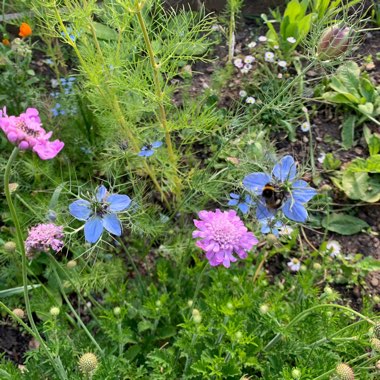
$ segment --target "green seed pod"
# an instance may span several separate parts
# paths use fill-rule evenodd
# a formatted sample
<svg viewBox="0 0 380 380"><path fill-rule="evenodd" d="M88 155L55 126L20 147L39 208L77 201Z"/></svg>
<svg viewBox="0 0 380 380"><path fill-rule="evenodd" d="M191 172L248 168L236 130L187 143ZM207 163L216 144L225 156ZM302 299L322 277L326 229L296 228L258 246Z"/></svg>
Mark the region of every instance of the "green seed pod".
<svg viewBox="0 0 380 380"><path fill-rule="evenodd" d="M98 366L98 361L96 355L92 353L84 353L80 358L78 364L81 371L85 374L93 374L96 370Z"/></svg>
<svg viewBox="0 0 380 380"><path fill-rule="evenodd" d="M342 363L336 367L336 373L339 379L342 380L355 380L354 373L351 367L346 364Z"/></svg>
<svg viewBox="0 0 380 380"><path fill-rule="evenodd" d="M320 38L319 42L317 46L317 51L318 57L322 60L327 60L339 57L341 55L347 50L350 44L351 34L351 29L347 27L342 27L335 25L325 29Z"/></svg>

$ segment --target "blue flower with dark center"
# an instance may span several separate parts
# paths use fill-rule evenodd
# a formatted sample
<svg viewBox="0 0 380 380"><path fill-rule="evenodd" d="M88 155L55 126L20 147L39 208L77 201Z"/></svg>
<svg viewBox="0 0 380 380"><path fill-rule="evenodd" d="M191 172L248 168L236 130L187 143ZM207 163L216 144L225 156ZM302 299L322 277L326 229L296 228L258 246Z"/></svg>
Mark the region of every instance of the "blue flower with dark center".
<svg viewBox="0 0 380 380"><path fill-rule="evenodd" d="M241 196L238 194L234 193L230 193L230 198L231 198L228 203L229 206L237 206L240 211L244 214L248 213L250 206L254 204L252 201L251 197L248 195L245 196L245 200L243 201L241 200Z"/></svg>
<svg viewBox="0 0 380 380"><path fill-rule="evenodd" d="M278 237L279 235L279 231L278 229L282 227L283 223L282 222L277 220L273 217L270 218L267 218L259 220L259 221L261 225L261 231L264 235L265 234L271 233Z"/></svg>
<svg viewBox="0 0 380 380"><path fill-rule="evenodd" d="M148 157L152 156L157 148L161 147L163 143L160 141L156 141L152 143L142 147L141 151L138 154L138 156L144 157Z"/></svg>
<svg viewBox="0 0 380 380"><path fill-rule="evenodd" d="M83 199L77 200L70 204L69 208L70 214L79 220L86 222L84 228L85 240L90 243L94 243L98 241L105 229L110 233L117 236L121 236L122 230L121 222L117 216L117 213L124 211L130 207L132 201L128 195L109 194L105 186L101 185L98 189L95 196L91 202Z"/></svg>
<svg viewBox="0 0 380 380"><path fill-rule="evenodd" d="M297 222L306 222L308 213L304 205L318 193L314 188L310 187L306 181L297 179L297 172L294 159L289 154L280 160L273 168L271 175L261 172L252 173L246 176L243 180L243 184L246 189L257 196L258 200L257 204L256 215L259 220L273 217L279 209L286 216L284 217ZM273 190L270 196L264 197L264 188L273 188Z"/></svg>

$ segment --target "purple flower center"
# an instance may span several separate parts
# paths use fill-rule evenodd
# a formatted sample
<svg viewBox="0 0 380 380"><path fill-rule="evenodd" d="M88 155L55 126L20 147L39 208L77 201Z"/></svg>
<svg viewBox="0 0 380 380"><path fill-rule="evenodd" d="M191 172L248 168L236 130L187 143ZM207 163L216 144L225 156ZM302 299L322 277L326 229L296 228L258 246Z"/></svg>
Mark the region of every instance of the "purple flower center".
<svg viewBox="0 0 380 380"><path fill-rule="evenodd" d="M239 237L240 236L233 223L232 223L227 220L224 219L220 220L215 220L211 223L211 227L213 234L213 239L221 245L223 246L226 244L232 244L236 243Z"/></svg>

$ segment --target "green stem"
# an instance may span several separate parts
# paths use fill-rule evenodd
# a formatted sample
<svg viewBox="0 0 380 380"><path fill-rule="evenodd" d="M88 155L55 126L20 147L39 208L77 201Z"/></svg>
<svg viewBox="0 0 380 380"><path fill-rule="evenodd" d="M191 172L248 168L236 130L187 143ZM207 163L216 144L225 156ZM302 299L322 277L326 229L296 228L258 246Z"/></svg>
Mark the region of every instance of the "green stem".
<svg viewBox="0 0 380 380"><path fill-rule="evenodd" d="M16 146L9 157L5 170L4 179L4 190L11 217L16 230L16 241L18 249L21 255L22 263L22 277L23 281L25 305L28 318L35 337L40 343L42 348L45 352L56 371L60 379L67 380L67 375L58 357L55 359L49 350L45 342L40 335L33 318L28 291L27 266L27 260L26 255L23 235L22 231L15 207L13 203L9 186L11 168L18 154L19 150Z"/></svg>
<svg viewBox="0 0 380 380"><path fill-rule="evenodd" d="M231 11L229 29L229 37L228 56L228 63L231 64L232 64L233 57L234 55L235 41L235 13L232 9Z"/></svg>

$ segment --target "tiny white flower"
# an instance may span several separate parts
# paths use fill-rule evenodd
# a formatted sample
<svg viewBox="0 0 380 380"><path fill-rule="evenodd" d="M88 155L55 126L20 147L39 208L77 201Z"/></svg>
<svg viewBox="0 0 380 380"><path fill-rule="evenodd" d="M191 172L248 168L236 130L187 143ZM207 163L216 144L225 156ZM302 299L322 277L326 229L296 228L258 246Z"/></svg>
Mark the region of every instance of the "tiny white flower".
<svg viewBox="0 0 380 380"><path fill-rule="evenodd" d="M341 252L341 246L339 242L335 240L330 240L326 245L327 250L330 252L330 256L334 258L338 256Z"/></svg>
<svg viewBox="0 0 380 380"><path fill-rule="evenodd" d="M244 58L244 62L247 64L250 64L254 62L255 61L255 57L251 56L253 55L248 55Z"/></svg>
<svg viewBox="0 0 380 380"><path fill-rule="evenodd" d="M274 53L272 52L265 52L264 58L266 62L274 62Z"/></svg>
<svg viewBox="0 0 380 380"><path fill-rule="evenodd" d="M319 163L323 164L324 161L326 156L326 153L322 152L322 154L321 152L317 159Z"/></svg>
<svg viewBox="0 0 380 380"><path fill-rule="evenodd" d="M300 129L304 132L308 132L309 131L311 126L309 122L305 121L307 122L302 123L300 128L302 128Z"/></svg>
<svg viewBox="0 0 380 380"><path fill-rule="evenodd" d="M295 272L299 271L301 266L301 262L296 258L292 258L287 264L290 269L290 270Z"/></svg>
<svg viewBox="0 0 380 380"><path fill-rule="evenodd" d="M292 44L296 43L296 39L293 37L289 37L288 36L287 41Z"/></svg>
<svg viewBox="0 0 380 380"><path fill-rule="evenodd" d="M258 39L260 42L266 42L267 41L267 37L265 36L259 36Z"/></svg>
<svg viewBox="0 0 380 380"><path fill-rule="evenodd" d="M247 74L249 72L249 68L244 67L241 69L241 73L243 74Z"/></svg>
<svg viewBox="0 0 380 380"><path fill-rule="evenodd" d="M54 88L58 87L58 80L56 79L51 79L51 84L52 88Z"/></svg>
<svg viewBox="0 0 380 380"><path fill-rule="evenodd" d="M283 60L280 60L279 62L278 60L278 64L279 66L284 68L287 67L287 62Z"/></svg>
<svg viewBox="0 0 380 380"><path fill-rule="evenodd" d="M276 50L280 49L279 48L279 45L275 45L272 47Z"/></svg>
<svg viewBox="0 0 380 380"><path fill-rule="evenodd" d="M288 236L290 239L290 235L293 233L294 229L292 227L285 225L283 226L278 229L280 237L281 236Z"/></svg>
<svg viewBox="0 0 380 380"><path fill-rule="evenodd" d="M240 58L236 58L234 61L234 65L238 68L242 68L244 64L242 59Z"/></svg>
<svg viewBox="0 0 380 380"><path fill-rule="evenodd" d="M280 79L282 79L283 75L282 73L278 73L277 77Z"/></svg>
<svg viewBox="0 0 380 380"><path fill-rule="evenodd" d="M248 45L248 48L252 49L253 48L257 45L256 42L252 41L254 42L250 42Z"/></svg>
<svg viewBox="0 0 380 380"><path fill-rule="evenodd" d="M244 68L248 70L252 69L252 64L248 63L247 62L244 66Z"/></svg>
<svg viewBox="0 0 380 380"><path fill-rule="evenodd" d="M246 102L248 104L254 104L256 102L255 98L250 96L251 97L247 97Z"/></svg>
<svg viewBox="0 0 380 380"><path fill-rule="evenodd" d="M241 90L240 92L239 90L239 96L244 98L245 97L247 96L247 92L245 90Z"/></svg>

